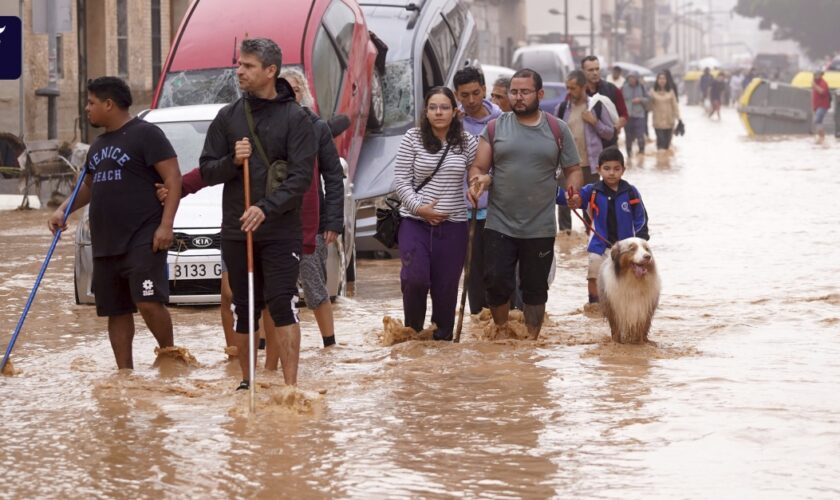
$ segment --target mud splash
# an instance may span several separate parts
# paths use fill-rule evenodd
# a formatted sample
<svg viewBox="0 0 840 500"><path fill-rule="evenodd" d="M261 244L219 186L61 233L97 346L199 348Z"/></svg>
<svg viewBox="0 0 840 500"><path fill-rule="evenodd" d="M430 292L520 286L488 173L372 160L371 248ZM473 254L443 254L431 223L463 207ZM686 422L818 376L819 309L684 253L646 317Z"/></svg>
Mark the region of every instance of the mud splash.
<svg viewBox="0 0 840 500"><path fill-rule="evenodd" d="M190 352L187 348L176 346L162 348L155 347L154 352L157 358L156 360L156 364L166 359L170 359L182 362L185 365L191 367L200 367L201 365L195 357Z"/></svg>
<svg viewBox="0 0 840 500"><path fill-rule="evenodd" d="M7 360L6 364L4 366L2 371L2 375L12 377L10 376L15 376L21 373L21 371L15 368L11 360Z"/></svg>
<svg viewBox="0 0 840 500"><path fill-rule="evenodd" d="M429 327L419 332L410 327L406 327L401 320L395 319L387 315L383 319L383 329L379 334L380 342L382 346L391 346L400 343L410 341L425 341L432 340L434 332L438 329L434 323Z"/></svg>
<svg viewBox="0 0 840 500"><path fill-rule="evenodd" d="M317 391L300 389L301 388L282 384L275 384L257 381L255 412L260 417L267 416L310 416L318 414L322 410L323 402L323 395L327 392L324 388ZM227 413L231 416L237 418L246 418L250 416L248 391L237 391L237 405Z"/></svg>

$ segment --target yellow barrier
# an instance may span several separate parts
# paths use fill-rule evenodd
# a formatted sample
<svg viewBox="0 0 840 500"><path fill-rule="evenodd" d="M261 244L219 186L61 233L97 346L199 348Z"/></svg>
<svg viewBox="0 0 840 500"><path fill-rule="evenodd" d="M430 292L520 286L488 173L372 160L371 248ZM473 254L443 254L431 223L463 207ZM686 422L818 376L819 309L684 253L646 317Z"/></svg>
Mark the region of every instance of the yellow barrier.
<svg viewBox="0 0 840 500"><path fill-rule="evenodd" d="M795 75L791 82L791 85L801 88L811 88L813 81L813 72L807 71L803 71ZM840 71L829 71L824 73L823 77L831 89L835 89L840 88Z"/></svg>
<svg viewBox="0 0 840 500"><path fill-rule="evenodd" d="M759 78L754 78L744 91L740 97L739 102L740 106L749 106L749 102L755 90L764 81ZM740 116L742 121L750 137L755 135L754 131L750 123L747 113L741 111Z"/></svg>

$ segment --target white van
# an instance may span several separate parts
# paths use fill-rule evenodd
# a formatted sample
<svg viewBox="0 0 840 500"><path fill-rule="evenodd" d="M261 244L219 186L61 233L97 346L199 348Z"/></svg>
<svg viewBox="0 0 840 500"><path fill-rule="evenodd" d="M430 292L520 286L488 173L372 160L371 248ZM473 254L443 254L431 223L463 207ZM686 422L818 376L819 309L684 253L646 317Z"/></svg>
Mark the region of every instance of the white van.
<svg viewBox="0 0 840 500"><path fill-rule="evenodd" d="M568 74L576 68L575 62L572 56L571 47L567 44L558 43L554 44L541 44L525 46L516 50L513 56L512 67L517 70L525 68L529 68L539 73L544 82L565 82Z"/></svg>

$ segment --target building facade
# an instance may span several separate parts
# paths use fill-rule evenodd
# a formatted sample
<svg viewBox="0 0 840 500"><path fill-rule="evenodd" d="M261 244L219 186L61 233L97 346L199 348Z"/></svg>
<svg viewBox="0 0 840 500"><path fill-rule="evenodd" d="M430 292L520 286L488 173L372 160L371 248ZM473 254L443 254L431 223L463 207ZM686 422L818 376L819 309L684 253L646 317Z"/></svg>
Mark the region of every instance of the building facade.
<svg viewBox="0 0 840 500"><path fill-rule="evenodd" d="M510 66L513 53L518 47L525 44L526 38L526 2L522 0L466 0L466 1L478 27L479 59L481 63L505 66Z"/></svg>
<svg viewBox="0 0 840 500"><path fill-rule="evenodd" d="M121 76L129 83L134 99L133 113L148 107L173 36L190 0L54 0L54 4L69 11L72 30L56 34L56 81L59 94L56 109L57 139L72 142L79 139L88 143L97 132L88 128L84 115L86 81L99 76L112 75ZM36 90L49 86L49 35L33 30L33 14L37 14L39 0L0 0L0 15L22 15L24 53L22 83L8 81L0 83L0 132L10 132L30 140L47 139L47 97L36 95Z"/></svg>

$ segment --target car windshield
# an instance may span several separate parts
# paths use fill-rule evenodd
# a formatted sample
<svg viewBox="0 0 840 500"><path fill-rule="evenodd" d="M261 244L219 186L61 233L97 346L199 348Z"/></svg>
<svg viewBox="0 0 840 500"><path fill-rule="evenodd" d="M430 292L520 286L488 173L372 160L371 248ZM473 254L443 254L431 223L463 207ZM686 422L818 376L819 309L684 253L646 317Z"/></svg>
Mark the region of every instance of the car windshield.
<svg viewBox="0 0 840 500"><path fill-rule="evenodd" d="M559 59L553 52L544 50L538 51L530 51L522 52L515 63L515 69L529 68L539 73L545 82L561 82L565 81L565 76L563 71L560 66Z"/></svg>
<svg viewBox="0 0 840 500"><path fill-rule="evenodd" d="M207 131L211 122L209 121L202 121L188 122L173 122L155 123L164 133L169 140L176 152L181 173L184 174L199 166L199 160L204 144Z"/></svg>
<svg viewBox="0 0 840 500"><path fill-rule="evenodd" d="M241 95L235 67L219 68L171 72L166 75L163 86L157 106L159 108L200 104L231 103ZM284 65L282 69L291 68L302 70L301 65Z"/></svg>
<svg viewBox="0 0 840 500"><path fill-rule="evenodd" d="M415 121L414 86L414 74L412 69L411 60L401 60L386 63L386 70L382 82L385 115L384 120L384 128L386 133L401 133L407 125L413 125Z"/></svg>

